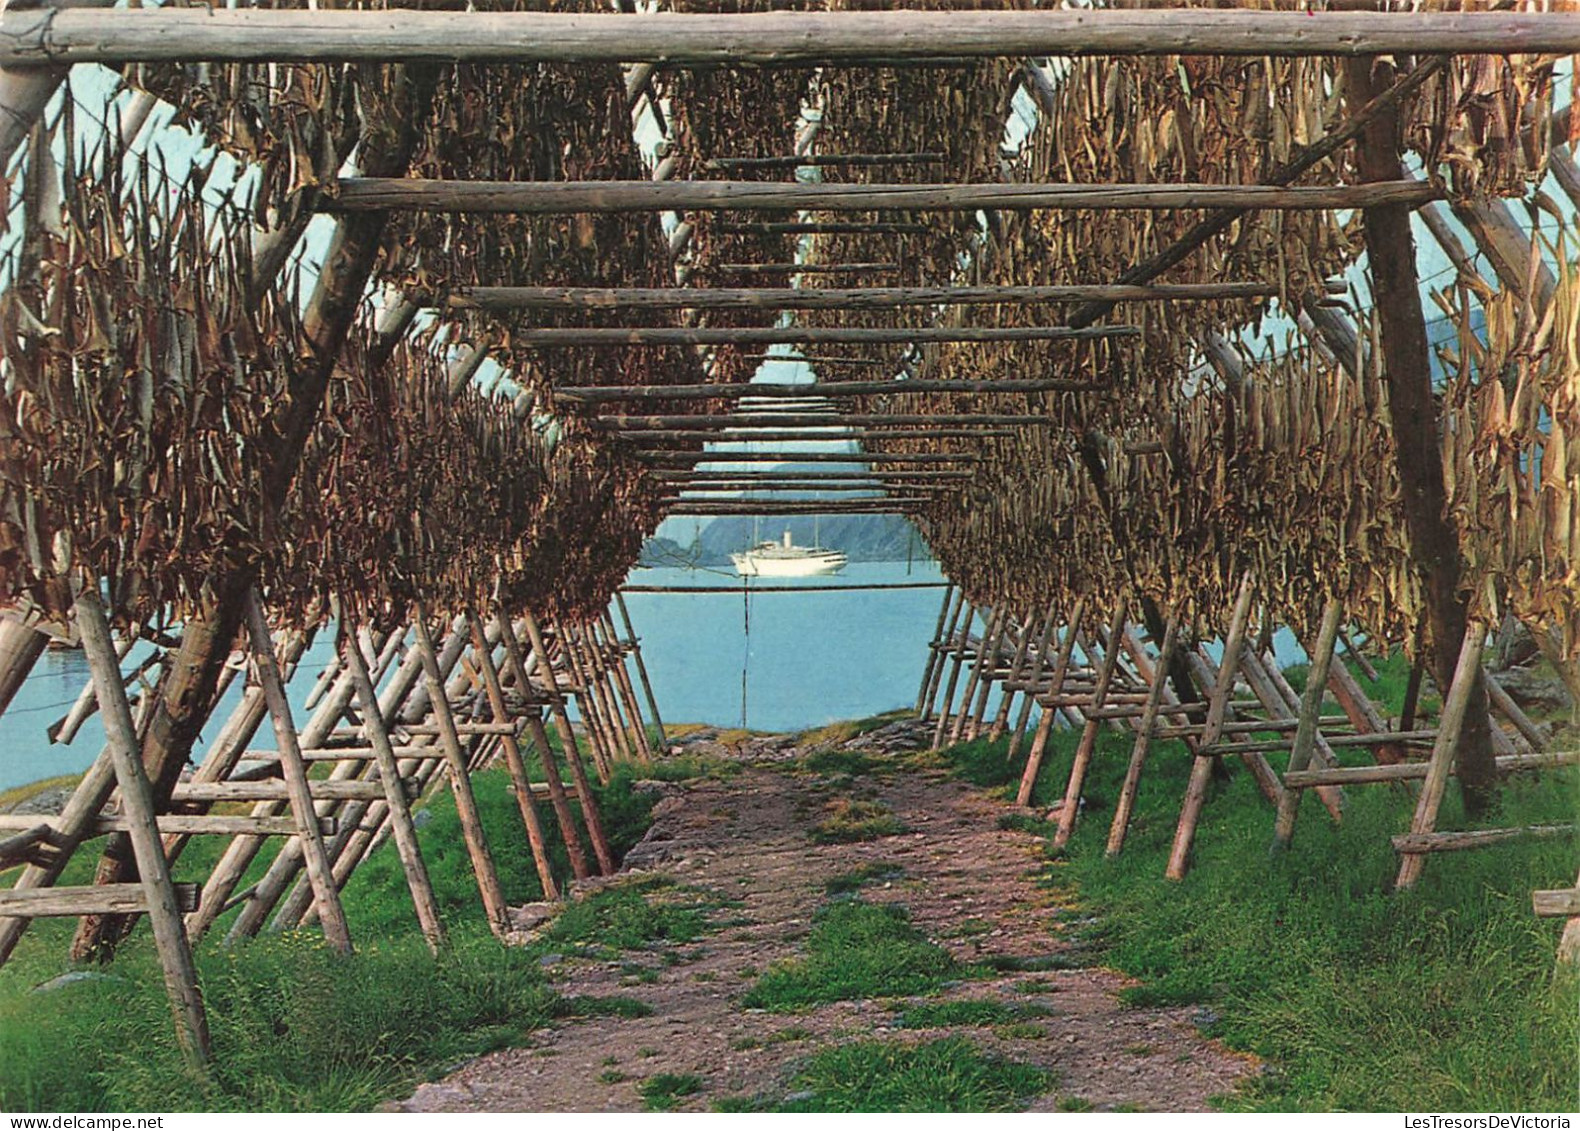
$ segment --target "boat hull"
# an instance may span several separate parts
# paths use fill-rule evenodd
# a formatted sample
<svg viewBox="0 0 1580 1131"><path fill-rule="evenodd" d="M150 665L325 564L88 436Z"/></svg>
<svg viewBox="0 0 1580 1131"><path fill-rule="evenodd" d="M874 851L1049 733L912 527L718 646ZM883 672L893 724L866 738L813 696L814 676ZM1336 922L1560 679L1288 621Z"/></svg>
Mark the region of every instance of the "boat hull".
<svg viewBox="0 0 1580 1131"><path fill-rule="evenodd" d="M790 578L837 574L847 564L848 558L842 553L832 552L793 557L771 557L748 552L730 555L738 574L744 577L767 577Z"/></svg>

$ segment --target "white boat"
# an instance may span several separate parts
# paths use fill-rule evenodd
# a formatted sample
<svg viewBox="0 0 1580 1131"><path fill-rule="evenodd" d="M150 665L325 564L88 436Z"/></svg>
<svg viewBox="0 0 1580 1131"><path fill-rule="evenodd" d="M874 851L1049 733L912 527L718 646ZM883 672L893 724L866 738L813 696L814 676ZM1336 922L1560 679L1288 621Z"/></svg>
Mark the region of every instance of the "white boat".
<svg viewBox="0 0 1580 1131"><path fill-rule="evenodd" d="M749 550L730 555L739 575L755 577L800 577L835 574L847 564L847 555L840 551L794 545L790 534L787 530L783 535L782 542L766 541Z"/></svg>

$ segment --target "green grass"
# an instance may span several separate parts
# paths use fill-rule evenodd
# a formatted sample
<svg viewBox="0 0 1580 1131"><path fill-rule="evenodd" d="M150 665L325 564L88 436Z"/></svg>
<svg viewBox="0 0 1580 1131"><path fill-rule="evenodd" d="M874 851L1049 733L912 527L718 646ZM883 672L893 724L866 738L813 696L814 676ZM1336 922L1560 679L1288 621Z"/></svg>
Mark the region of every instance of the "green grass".
<svg viewBox="0 0 1580 1131"><path fill-rule="evenodd" d="M547 984L538 958L561 941L504 949L488 932L451 798L445 793L428 805L418 836L435 893L450 928L450 945L435 959L419 934L393 844L386 844L355 872L343 896L357 952L347 960L326 948L316 930L265 936L224 948L229 912L196 950L197 963L215 1048L215 1064L207 1080L191 1079L179 1055L158 964L144 923L99 975L41 994L31 988L70 970L65 954L75 921L35 922L0 975L0 1110L366 1110L409 1091L415 1084L469 1057L520 1042L555 1018L603 1013L633 1015L632 999L560 999ZM523 828L503 771L488 771L472 778L508 899L518 902L541 898ZM667 907L648 917L621 914L623 896L598 894L575 908L591 919L586 942L606 945L596 932L607 927L621 946L634 934L686 935L701 911ZM618 855L642 836L655 796L630 788L636 776L623 767L607 786L597 786L607 832ZM177 880L202 881L226 846L222 837L192 839L172 870ZM83 851L69 865L62 884L89 883L96 857ZM257 880L280 846L271 838L237 890ZM561 846L555 851L562 876L570 872Z"/></svg>
<svg viewBox="0 0 1580 1131"><path fill-rule="evenodd" d="M169 1006L151 947L135 946L115 963L108 978L86 980L46 993L33 993L9 976L0 997L0 1109L13 1111L248 1110L366 1110L409 1089L440 1067L517 1042L550 1020L556 1002L531 952L503 948L482 930L454 934L450 948L435 959L415 932L396 942L364 944L354 958L343 958L306 933L263 939L232 952L206 947L197 956L216 1056L208 1079L194 1078L184 1066L174 1043Z"/></svg>
<svg viewBox="0 0 1580 1131"><path fill-rule="evenodd" d="M825 817L812 827L809 834L814 843L822 844L863 842L906 832L906 825L886 806L879 802L844 798L836 798L825 806Z"/></svg>
<svg viewBox="0 0 1580 1131"><path fill-rule="evenodd" d="M1056 1086L1052 1072L988 1054L966 1039L953 1037L917 1044L894 1041L860 1041L830 1048L817 1053L793 1079L788 1093L797 1099L730 1101L719 1103L718 1110L800 1112L993 1112L1021 1110L1030 1099Z"/></svg>
<svg viewBox="0 0 1580 1131"><path fill-rule="evenodd" d="M1554 969L1559 923L1537 920L1530 911L1529 891L1573 883L1573 842L1532 841L1429 858L1423 879L1409 892L1390 891L1398 863L1388 838L1406 829L1413 803L1407 790L1386 786L1351 787L1343 825L1334 827L1314 797L1305 799L1292 851L1270 855L1272 814L1245 771L1234 765L1229 782L1214 784L1199 828L1192 871L1180 884L1162 878L1191 759L1179 743L1159 743L1153 748L1124 855L1113 861L1103 856L1108 816L1101 799L1114 793L1126 759L1100 746L1091 777L1093 798L1064 860L1051 867L1048 878L1102 917L1102 961L1142 980L1124 996L1134 1004L1209 1003L1219 1019L1210 1031L1233 1047L1258 1053L1276 1066L1228 1101L1230 1107L1275 1110L1568 1110L1575 1100L1580 1029L1580 977ZM1485 820L1487 826L1573 820L1580 781L1572 769L1507 783L1501 811ZM1438 827L1470 827L1451 787ZM1048 760L1064 773L1074 736L1057 735Z"/></svg>
<svg viewBox="0 0 1580 1131"><path fill-rule="evenodd" d="M911 923L905 908L891 904L870 904L854 899L842 899L820 908L807 939L805 956L773 965L743 998L745 1007L787 1012L826 1002L877 997L920 995L937 990L946 982L963 974L948 952L928 941Z"/></svg>
<svg viewBox="0 0 1580 1131"><path fill-rule="evenodd" d="M719 905L712 898L658 877L649 877L609 886L578 902L570 903L544 934L552 943L588 945L619 950L641 949L656 943L686 943L701 937L710 930L707 913Z"/></svg>
<svg viewBox="0 0 1580 1131"><path fill-rule="evenodd" d="M846 774L854 777L866 774L880 767L880 761L858 751L834 748L814 751L800 760L801 768L811 772L823 774Z"/></svg>
<svg viewBox="0 0 1580 1131"><path fill-rule="evenodd" d="M690 1074L661 1073L645 1079L638 1089L643 1098L645 1109L649 1111L672 1111L682 1098L700 1093L703 1088L703 1081L698 1075Z"/></svg>
<svg viewBox="0 0 1580 1131"><path fill-rule="evenodd" d="M973 999L967 1000L919 1003L905 1007L897 1020L897 1027L911 1029L958 1027L988 1027L1008 1024L1030 1018L1051 1016L1055 1011L1043 1004L1031 1002L1011 1002L998 999Z"/></svg>
<svg viewBox="0 0 1580 1131"><path fill-rule="evenodd" d="M872 862L852 871L836 875L824 883L825 893L831 896L851 894L870 884L889 883L904 876L905 870L901 865L879 862Z"/></svg>

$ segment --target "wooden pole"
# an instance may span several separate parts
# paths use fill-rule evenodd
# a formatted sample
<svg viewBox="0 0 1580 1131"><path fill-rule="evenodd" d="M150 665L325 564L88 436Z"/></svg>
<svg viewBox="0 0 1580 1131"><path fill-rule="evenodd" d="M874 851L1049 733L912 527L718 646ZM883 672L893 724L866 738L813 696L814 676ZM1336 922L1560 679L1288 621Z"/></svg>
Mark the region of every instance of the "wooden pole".
<svg viewBox="0 0 1580 1131"><path fill-rule="evenodd" d="M1183 880L1188 868L1191 849L1213 770L1214 757L1200 752L1207 746L1218 741L1231 697L1242 651L1254 593L1253 580L1249 574L1243 579L1232 613L1223 656L1210 700L1201 742L1193 766L1165 875L1172 880Z"/></svg>
<svg viewBox="0 0 1580 1131"><path fill-rule="evenodd" d="M996 651L997 635L1003 622L1004 610L1000 607L988 610L984 620L982 636L961 697L960 708L950 733L950 743L960 743L966 736L966 726L972 715L972 704L981 683L992 652Z"/></svg>
<svg viewBox="0 0 1580 1131"><path fill-rule="evenodd" d="M1478 620L1470 623L1465 632L1449 690L1445 698L1437 735L1410 828L1410 836L1420 836L1433 832L1461 731L1475 689L1480 681L1482 651L1487 633L1487 624ZM1396 881L1396 889L1412 887L1421 874L1426 858L1423 853L1404 854ZM1463 767L1455 767L1460 769L1463 790Z"/></svg>
<svg viewBox="0 0 1580 1131"><path fill-rule="evenodd" d="M246 614L254 671L264 695L273 724L282 772L318 915L328 944L345 955L352 953L352 941L320 827L286 691L276 663L273 643L264 611L255 590L248 595Z"/></svg>
<svg viewBox="0 0 1580 1131"><path fill-rule="evenodd" d="M1089 713L1073 759L1052 845L1057 851L1067 845L1077 819L1085 777L1095 752L1095 747L1102 720L1099 714L1106 704L1109 689L1119 656L1123 648L1123 635L1129 631L1124 603L1120 602L1109 626L1091 703L1093 711ZM1153 681L1155 686L1163 681L1161 676Z"/></svg>
<svg viewBox="0 0 1580 1131"><path fill-rule="evenodd" d="M375 763L384 790L394 837L420 926L430 948L436 952L445 943L445 931L420 849L383 713L365 661L353 637L348 636L342 652L362 712L364 732L375 752Z"/></svg>
<svg viewBox="0 0 1580 1131"><path fill-rule="evenodd" d="M996 741L1003 736L1008 727L1015 698L1018 693L1019 682L1029 661L1032 645L1032 639L1037 633L1037 625L1029 614L1020 626L1011 663L1003 683L1000 701L987 737L989 742Z"/></svg>
<svg viewBox="0 0 1580 1131"><path fill-rule="evenodd" d="M1412 208L1443 198L1442 190L1414 178L1372 182L1362 185L1290 187L1271 185L1173 184L1041 184L1031 183L919 184L783 183L752 181L451 181L413 178L341 177L334 195L324 198L322 208L338 213L409 211L485 214L602 214L639 212L760 211L870 212L877 210L933 211L1259 209L1272 210L1343 210L1384 205ZM800 270L808 265L786 264L788 270Z"/></svg>
<svg viewBox="0 0 1580 1131"><path fill-rule="evenodd" d="M571 741L564 741L562 732L562 742L567 764L571 771L573 787L580 803L585 826L602 874L612 875L616 867L611 849L602 825L597 802L572 736ZM530 695L532 687L515 628L501 613L497 618L507 662L523 695ZM546 770L553 764L553 752L539 712L535 711L528 714L528 724L535 742L541 751ZM551 773L558 778L557 766ZM536 622L528 620L529 627Z"/></svg>
<svg viewBox="0 0 1580 1131"><path fill-rule="evenodd" d="M929 703L929 692L938 663L946 622L956 590L953 583L949 582L944 589L934 633L930 640L919 689L915 712L919 719L926 720Z"/></svg>
<svg viewBox="0 0 1580 1131"><path fill-rule="evenodd" d="M1274 717L1270 721L1290 726L1298 731L1301 700L1278 667L1270 649L1265 658L1258 656L1253 648L1242 650L1241 673L1266 711ZM1327 767L1338 764L1333 745L1347 740L1339 737L1328 738L1319 727L1314 736L1311 758ZM1317 795L1336 823L1343 820L1343 792L1337 788L1321 787ZM1260 751L1252 749L1257 743L1240 741L1233 744L1243 758L1255 757ZM1280 741L1274 749L1292 748L1293 739L1287 743ZM1226 724L1221 733L1228 733L1230 727L1244 724ZM1330 665L1330 677L1342 664ZM1381 750L1393 744L1386 742L1375 747ZM1221 752L1226 744L1220 743L1218 748Z"/></svg>
<svg viewBox="0 0 1580 1131"><path fill-rule="evenodd" d="M1109 387L1095 382L1059 379L919 380L886 380L874 381L819 381L796 384L757 382L729 384L594 386L567 387L554 390L555 400L592 403L609 401L750 400L789 399L804 402L818 398L889 396L909 394L967 394L1024 395L1063 392L1077 393L1102 391Z"/></svg>
<svg viewBox="0 0 1580 1131"><path fill-rule="evenodd" d="M641 650L640 641L636 634L622 593L616 591L615 602L619 612L644 696L649 708L650 715L661 742L666 738L664 728Z"/></svg>
<svg viewBox="0 0 1580 1131"><path fill-rule="evenodd" d="M589 422L596 428L612 430L651 428L702 429L716 430L769 427L837 428L851 425L868 426L937 426L944 425L977 426L1052 427L1055 422L1045 416L1029 413L1015 414L1001 413L929 415L870 413L839 413L834 402L823 402L810 411L792 406L765 411L745 407L731 413L670 416L616 414L589 418Z"/></svg>
<svg viewBox="0 0 1580 1131"><path fill-rule="evenodd" d="M626 651L622 646L613 622L606 609L601 618L599 625L608 661L608 666L614 677L616 686L633 727L643 763L650 764L654 753L630 673L626 665Z"/></svg>
<svg viewBox="0 0 1580 1131"><path fill-rule="evenodd" d="M461 739L457 731L445 681L438 664L423 605L419 601L413 615L414 649L421 659L431 712L439 730L438 745L443 754L462 832L489 925L497 936L503 937L511 930L508 909L473 791ZM546 876L545 891L553 888L552 874L547 870L540 830L533 847L535 857L539 857L539 872Z"/></svg>
<svg viewBox="0 0 1580 1131"><path fill-rule="evenodd" d="M528 310L562 310L579 311L640 310L644 311L746 309L771 310L866 310L953 305L1050 304L1100 299L1108 301L1197 301L1258 298L1278 295L1278 286L1252 281L1200 284L1150 284L1146 285L1084 284L1037 286L920 286L849 288L653 288L498 286L460 288L447 295L448 307L501 313Z"/></svg>
<svg viewBox="0 0 1580 1131"><path fill-rule="evenodd" d="M1103 55L1366 56L1385 54L1569 54L1580 52L1580 20L1570 13L1444 12L1357 13L1253 10L1094 11L1090 10L798 12L735 14L645 14L639 19L532 12L408 11L398 21L379 11L255 9L160 9L130 11L7 11L0 20L0 66L13 67L83 63L266 61L289 62L449 62L552 63L649 61L657 65L793 65L834 62L871 65L940 58Z"/></svg>
<svg viewBox="0 0 1580 1131"><path fill-rule="evenodd" d="M950 670L944 693L943 701L934 735L933 746L934 750L943 748L952 714L955 691L960 671L969 647L971 626L981 611L975 606L967 603L965 619L957 638L951 642L952 654Z"/></svg>
<svg viewBox="0 0 1580 1131"><path fill-rule="evenodd" d="M1307 680L1299 711L1299 721L1289 761L1288 772L1304 771L1309 766L1317 737L1322 705L1343 616L1342 602L1331 597L1325 604L1314 650L1310 655ZM1278 849L1287 849L1292 839L1303 790L1284 789L1279 802L1275 822L1274 846Z"/></svg>
<svg viewBox="0 0 1580 1131"><path fill-rule="evenodd" d="M1435 677L1439 687L1447 687L1455 675L1454 658L1465 632L1469 611L1459 531L1451 509L1443 469L1440 423L1409 212L1392 206L1371 205L1362 212L1387 393L1386 402L1397 445L1395 460L1412 563L1421 576L1430 624ZM1477 667L1470 693L1473 702L1456 753L1461 791L1472 815L1491 805L1497 786L1486 693ZM1365 130L1355 154L1362 178L1379 182L1402 173L1400 150L1401 118L1396 111L1379 115ZM1363 96L1387 81L1394 67L1390 61L1372 60L1362 64L1351 61L1346 70L1347 84ZM1522 278L1530 243L1522 236Z"/></svg>
<svg viewBox="0 0 1580 1131"><path fill-rule="evenodd" d="M15 608L0 612L0 716L5 711L45 648L48 638L30 618Z"/></svg>
<svg viewBox="0 0 1580 1131"><path fill-rule="evenodd" d="M1045 702L1017 793L1016 805L1024 807L1030 804L1048 742L1058 711ZM1071 612L1051 677L1047 698L1051 699L1061 693L1088 604L1085 595L1078 598Z"/></svg>
<svg viewBox="0 0 1580 1131"><path fill-rule="evenodd" d="M928 722L936 708L936 700L944 678L944 671L949 662L962 613L968 606L963 588L957 588L955 605L943 634L939 638L936 654L936 665L926 689L926 696L921 715L921 721Z"/></svg>
<svg viewBox="0 0 1580 1131"><path fill-rule="evenodd" d="M556 728L568 761L579 781L584 772L575 736L544 640L538 621L531 610L523 610L522 618L533 654L537 660L540 677L544 682ZM583 795L584 813L587 803L587 796ZM589 728L588 734L590 743L593 737ZM594 760L597 769L597 754L595 749Z"/></svg>
<svg viewBox="0 0 1580 1131"><path fill-rule="evenodd" d="M817 327L788 325L768 327L653 327L518 328L511 333L511 344L538 348L593 347L628 345L724 345L728 346L849 344L862 345L905 344L920 342L1079 342L1138 337L1141 330L1137 326L1117 325L1077 329L1056 325L1017 327ZM562 391L575 394L574 386Z"/></svg>
<svg viewBox="0 0 1580 1131"><path fill-rule="evenodd" d="M1144 712L1138 725L1126 774L1116 805L1106 846L1106 856L1113 857L1121 852L1127 834L1139 787L1139 782L1154 734L1167 689L1169 671L1176 653L1181 626L1178 611L1169 615L1157 663L1151 675Z"/></svg>
<svg viewBox="0 0 1580 1131"><path fill-rule="evenodd" d="M563 621L551 625L551 630L558 641L562 657L576 688L576 700L585 725L595 764L602 781L607 782L612 775L614 766L620 759L620 751L615 729L610 726L603 713L603 705L593 678L584 666L576 643Z"/></svg>
<svg viewBox="0 0 1580 1131"><path fill-rule="evenodd" d="M1025 733L1046 662L1046 654L1052 635L1057 629L1057 602L1051 599L1047 609L1027 680L1027 685L1006 754L1006 761L1012 765L1017 758Z"/></svg>
<svg viewBox="0 0 1580 1131"><path fill-rule="evenodd" d="M175 1018L178 1040L187 1061L200 1068L212 1059L209 1032L192 956L159 834L152 790L143 764L131 710L125 696L112 638L95 584L80 591L75 603L78 627L100 703L115 776L151 924Z"/></svg>
<svg viewBox="0 0 1580 1131"><path fill-rule="evenodd" d="M499 736L545 899L557 900L562 896L547 853L547 839L532 796L531 782L515 735L512 731ZM492 654L493 646L487 639L483 624L473 611L466 614L472 637L474 653L491 710L496 720L503 722L511 719ZM551 801L561 828L562 839L567 848L576 879L586 878L589 873L562 785L558 783L556 775L546 772L546 781L550 783ZM544 761L546 768L552 761L545 750Z"/></svg>

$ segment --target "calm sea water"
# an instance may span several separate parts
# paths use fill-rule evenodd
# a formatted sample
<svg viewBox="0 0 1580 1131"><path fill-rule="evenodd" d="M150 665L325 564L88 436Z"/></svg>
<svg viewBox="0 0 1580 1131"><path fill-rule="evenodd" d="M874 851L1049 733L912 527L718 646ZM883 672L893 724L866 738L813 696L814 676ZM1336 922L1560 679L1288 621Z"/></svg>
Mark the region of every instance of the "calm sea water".
<svg viewBox="0 0 1580 1131"><path fill-rule="evenodd" d="M770 730L802 728L913 704L942 589L819 593L818 588L833 584L881 584L942 580L935 564L852 563L840 576L792 582L808 588L796 593L629 594L627 601L665 722L706 722ZM49 743L46 729L66 713L89 677L81 652L47 650L0 721L0 789L87 768L104 744L98 718L90 719L69 746ZM629 584L696 587L741 586L732 572L642 568L632 573ZM299 723L305 717L304 700L333 651L333 632L320 632L289 688ZM227 695L203 737L216 733L240 694L239 680ZM253 747L272 750L274 737L266 723L254 739ZM137 649L126 661L128 669L147 653Z"/></svg>

